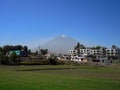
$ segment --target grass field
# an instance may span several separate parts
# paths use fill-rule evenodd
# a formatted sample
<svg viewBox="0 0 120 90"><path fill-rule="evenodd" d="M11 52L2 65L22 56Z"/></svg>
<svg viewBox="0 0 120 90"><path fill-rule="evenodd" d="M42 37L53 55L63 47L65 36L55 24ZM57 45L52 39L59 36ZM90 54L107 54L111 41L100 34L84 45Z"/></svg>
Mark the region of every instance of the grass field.
<svg viewBox="0 0 120 90"><path fill-rule="evenodd" d="M120 90L120 69L112 68L99 67L85 66L79 66L63 65L59 66L59 65L57 66L0 66L0 90Z"/></svg>

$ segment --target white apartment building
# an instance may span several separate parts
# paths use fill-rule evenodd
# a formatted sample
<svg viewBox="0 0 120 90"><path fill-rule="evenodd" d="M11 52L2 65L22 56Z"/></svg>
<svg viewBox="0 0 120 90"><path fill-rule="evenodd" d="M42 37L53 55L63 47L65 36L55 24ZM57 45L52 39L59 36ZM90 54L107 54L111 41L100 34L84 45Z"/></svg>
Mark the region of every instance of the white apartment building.
<svg viewBox="0 0 120 90"><path fill-rule="evenodd" d="M76 55L77 54L77 50L68 50L68 54L72 56Z"/></svg>
<svg viewBox="0 0 120 90"><path fill-rule="evenodd" d="M99 50L95 49L96 50L91 49L90 51L90 55L98 55L102 54L103 50Z"/></svg>
<svg viewBox="0 0 120 90"><path fill-rule="evenodd" d="M118 48L114 49L106 49L106 54L109 56L120 56L120 49Z"/></svg>
<svg viewBox="0 0 120 90"><path fill-rule="evenodd" d="M103 55L103 51L104 53L103 49L80 49L80 54L83 55ZM113 48L115 49L112 48L110 49L106 49L105 52L106 55L104 56L119 56L120 58L120 48ZM77 50L68 50L68 54L73 56L74 54L74 57L77 53Z"/></svg>
<svg viewBox="0 0 120 90"><path fill-rule="evenodd" d="M90 55L90 53L91 49L80 49L81 56L82 55Z"/></svg>

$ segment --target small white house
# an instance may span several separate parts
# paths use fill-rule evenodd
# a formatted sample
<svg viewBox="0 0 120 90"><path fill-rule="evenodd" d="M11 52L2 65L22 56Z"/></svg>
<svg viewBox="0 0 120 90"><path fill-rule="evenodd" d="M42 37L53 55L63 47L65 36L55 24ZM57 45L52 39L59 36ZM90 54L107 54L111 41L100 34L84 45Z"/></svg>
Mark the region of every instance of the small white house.
<svg viewBox="0 0 120 90"><path fill-rule="evenodd" d="M71 56L71 61L80 62L87 62L87 59L81 56Z"/></svg>

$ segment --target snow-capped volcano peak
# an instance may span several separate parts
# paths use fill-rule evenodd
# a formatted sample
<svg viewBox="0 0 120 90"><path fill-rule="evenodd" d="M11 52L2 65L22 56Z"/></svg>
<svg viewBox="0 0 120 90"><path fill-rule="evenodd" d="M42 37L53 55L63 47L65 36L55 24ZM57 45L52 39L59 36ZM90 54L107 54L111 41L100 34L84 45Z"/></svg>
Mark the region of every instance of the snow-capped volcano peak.
<svg viewBox="0 0 120 90"><path fill-rule="evenodd" d="M65 35L61 35L61 37L65 38L66 36Z"/></svg>

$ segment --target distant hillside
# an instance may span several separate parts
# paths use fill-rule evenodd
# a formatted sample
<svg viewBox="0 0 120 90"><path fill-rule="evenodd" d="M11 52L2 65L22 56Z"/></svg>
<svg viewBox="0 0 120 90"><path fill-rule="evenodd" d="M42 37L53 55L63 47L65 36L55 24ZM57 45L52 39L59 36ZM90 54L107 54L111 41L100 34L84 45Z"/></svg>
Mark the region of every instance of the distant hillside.
<svg viewBox="0 0 120 90"><path fill-rule="evenodd" d="M46 48L51 52L56 52L54 53L60 54L61 53L62 54L66 54L67 53L69 49L73 49L74 47L77 43L77 41L67 36L64 35L60 36L59 36L55 38L52 40L51 40L48 42L42 45L41 48L47 49Z"/></svg>

